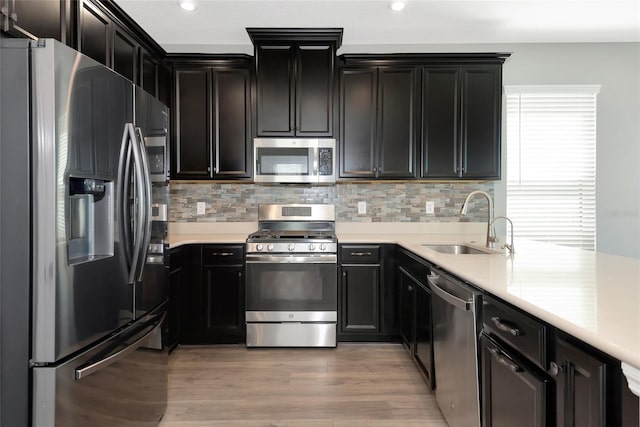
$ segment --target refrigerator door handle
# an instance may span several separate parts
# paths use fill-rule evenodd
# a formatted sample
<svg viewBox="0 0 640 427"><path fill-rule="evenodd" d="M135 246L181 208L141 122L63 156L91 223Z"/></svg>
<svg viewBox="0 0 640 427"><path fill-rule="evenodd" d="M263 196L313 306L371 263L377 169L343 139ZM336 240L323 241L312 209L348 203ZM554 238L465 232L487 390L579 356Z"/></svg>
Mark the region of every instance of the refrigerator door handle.
<svg viewBox="0 0 640 427"><path fill-rule="evenodd" d="M139 348L145 340L155 332L160 327L166 316L165 312L160 319L152 324L144 333L143 335L128 346L99 360L77 368L75 370L75 380L80 380L112 364L125 357Z"/></svg>
<svg viewBox="0 0 640 427"><path fill-rule="evenodd" d="M120 153L117 178L118 180L118 188L116 198L116 207L119 217L119 227L122 240L122 246L129 273L129 278L131 278L131 266L134 254L132 252L133 246L131 232L129 226L131 222L130 213L128 206L130 187L130 183L129 179L131 170L132 150L132 146L130 136L130 130L127 122L124 127Z"/></svg>
<svg viewBox="0 0 640 427"><path fill-rule="evenodd" d="M129 283L134 284L138 279L138 272L140 268L140 264L144 262L141 256L144 252L143 247L145 235L146 219L149 212L146 202L147 199L144 172L142 165L141 153L138 145L134 127L132 123L127 123L127 127L129 131L129 136L132 143L132 148L134 164L134 174L137 206L134 226L135 226L133 251L131 268L129 274Z"/></svg>
<svg viewBox="0 0 640 427"><path fill-rule="evenodd" d="M149 245L151 238L151 214L152 192L150 173L148 162L148 158L144 142L142 131L138 126L135 129L140 154L142 174L144 179L144 185L142 193L146 196L143 199L145 210L144 221L144 233L142 239L142 246L140 256L140 261L138 266L139 270L136 277L138 281L142 280L143 271L148 252Z"/></svg>

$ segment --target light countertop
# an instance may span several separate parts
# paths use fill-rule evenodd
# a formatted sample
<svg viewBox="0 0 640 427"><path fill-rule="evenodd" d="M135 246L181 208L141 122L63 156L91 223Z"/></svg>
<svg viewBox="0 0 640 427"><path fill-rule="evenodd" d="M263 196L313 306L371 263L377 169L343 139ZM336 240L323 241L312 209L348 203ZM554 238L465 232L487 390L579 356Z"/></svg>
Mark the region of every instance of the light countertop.
<svg viewBox="0 0 640 427"><path fill-rule="evenodd" d="M515 240L516 253L511 255L502 253L475 255L456 255L439 253L421 245L425 243L470 243L483 247L486 224L476 223L423 223L416 224L370 223L338 223L336 229L339 243L395 243L476 286L516 306L639 370L640 366L640 260L529 241ZM257 229L256 223L234 223L237 225L222 224L194 227L170 227L170 247L192 243L243 243L249 233Z"/></svg>

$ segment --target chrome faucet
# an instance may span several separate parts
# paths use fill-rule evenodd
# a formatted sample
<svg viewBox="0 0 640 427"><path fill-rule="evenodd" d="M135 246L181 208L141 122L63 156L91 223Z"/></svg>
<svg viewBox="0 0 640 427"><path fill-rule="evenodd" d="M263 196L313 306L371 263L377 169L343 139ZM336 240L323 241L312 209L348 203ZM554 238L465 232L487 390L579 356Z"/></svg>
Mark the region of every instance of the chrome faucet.
<svg viewBox="0 0 640 427"><path fill-rule="evenodd" d="M492 232L493 214L493 203L491 198L489 194L483 191L477 190L468 194L463 203L460 213L461 216L465 216L467 213L469 200L476 194L484 196L487 200L488 204L487 235L486 238L486 248L494 248L496 240L495 234Z"/></svg>
<svg viewBox="0 0 640 427"><path fill-rule="evenodd" d="M508 217L502 216L498 216L492 221L491 226L492 228L494 222L499 219L504 219L510 223L511 230L510 237L510 244L505 243L501 248L502 249L507 249L511 255L512 254L515 253L514 242L514 238L513 223ZM495 236L495 232L494 230L494 234ZM497 237L496 240L497 242Z"/></svg>

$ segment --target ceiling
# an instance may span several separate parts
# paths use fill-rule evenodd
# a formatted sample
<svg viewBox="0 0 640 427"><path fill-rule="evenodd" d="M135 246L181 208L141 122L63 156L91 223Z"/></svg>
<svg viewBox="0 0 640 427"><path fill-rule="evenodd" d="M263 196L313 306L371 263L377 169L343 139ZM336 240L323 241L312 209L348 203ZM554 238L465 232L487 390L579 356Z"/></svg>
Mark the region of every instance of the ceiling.
<svg viewBox="0 0 640 427"><path fill-rule="evenodd" d="M362 51L365 47L376 46L378 51L384 51L385 45L392 51L399 51L398 46L404 46L408 52L418 46L444 44L534 43L557 42L640 42L640 0L407 0L406 8L400 12L391 11L389 0L197 0L197 9L191 13L180 8L177 0L114 0L127 13L169 53L252 53L253 49L245 27L344 27L343 46L339 53Z"/></svg>

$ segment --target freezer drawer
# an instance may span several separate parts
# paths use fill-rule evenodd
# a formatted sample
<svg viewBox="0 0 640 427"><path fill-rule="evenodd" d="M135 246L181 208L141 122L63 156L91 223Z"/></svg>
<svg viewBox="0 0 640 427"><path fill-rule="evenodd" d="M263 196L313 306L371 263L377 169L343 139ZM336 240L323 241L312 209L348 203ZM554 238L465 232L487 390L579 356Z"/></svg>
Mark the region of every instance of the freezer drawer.
<svg viewBox="0 0 640 427"><path fill-rule="evenodd" d="M130 327L103 343L86 351L74 358L52 367L38 367L33 369L33 427L63 426L68 427L128 427L156 426L164 414L167 400L167 371L168 353L162 344L161 329L165 314L163 310L144 317Z"/></svg>

